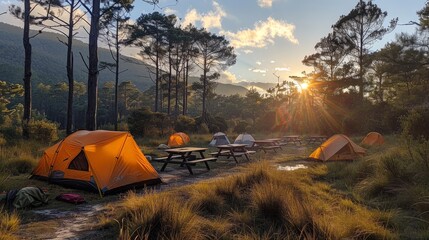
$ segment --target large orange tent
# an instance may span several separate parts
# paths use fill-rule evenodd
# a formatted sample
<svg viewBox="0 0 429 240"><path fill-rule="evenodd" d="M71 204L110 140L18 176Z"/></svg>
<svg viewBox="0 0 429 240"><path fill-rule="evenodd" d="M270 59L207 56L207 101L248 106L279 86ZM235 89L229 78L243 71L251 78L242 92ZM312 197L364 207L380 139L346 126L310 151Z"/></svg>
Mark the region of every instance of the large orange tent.
<svg viewBox="0 0 429 240"><path fill-rule="evenodd" d="M109 131L100 130L94 131L81 130L70 135L56 144L46 149L37 166L32 173L35 178L45 179L51 182L82 189L96 190L103 194L135 186L153 184L161 182L159 175L153 167L147 160L134 140L131 134L127 132Z"/></svg>
<svg viewBox="0 0 429 240"><path fill-rule="evenodd" d="M362 140L361 144L363 145L372 146L376 145L380 145L384 144L384 138L380 133L376 132L371 132L366 135L366 137Z"/></svg>
<svg viewBox="0 0 429 240"><path fill-rule="evenodd" d="M330 160L352 160L359 156L365 155L366 150L355 143L346 136L341 134L338 134L331 137L319 146L309 157L313 159L325 161Z"/></svg>
<svg viewBox="0 0 429 240"><path fill-rule="evenodd" d="M189 143L190 139L188 135L182 132L176 132L169 137L167 145L170 147L179 147L184 145L188 143Z"/></svg>

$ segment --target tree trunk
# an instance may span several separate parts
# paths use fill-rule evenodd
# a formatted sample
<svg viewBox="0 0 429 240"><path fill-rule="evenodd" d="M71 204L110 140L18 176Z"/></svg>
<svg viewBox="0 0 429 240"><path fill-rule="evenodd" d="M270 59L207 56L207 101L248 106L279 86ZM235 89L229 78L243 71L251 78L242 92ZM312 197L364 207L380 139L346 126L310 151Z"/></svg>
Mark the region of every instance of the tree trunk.
<svg viewBox="0 0 429 240"><path fill-rule="evenodd" d="M156 54L155 65L156 69L155 76L155 96L154 111L157 112L158 112L159 98L159 50L157 46Z"/></svg>
<svg viewBox="0 0 429 240"><path fill-rule="evenodd" d="M87 130L96 130L97 103L98 87L98 73L99 75L98 66L98 43L99 29L100 7L100 0L93 0L92 3L91 26L90 25L89 42L88 46L89 48L89 58L88 81L88 98L86 120L86 126Z"/></svg>
<svg viewBox="0 0 429 240"><path fill-rule="evenodd" d="M364 90L363 67L363 45L364 37L363 20L363 16L361 13L360 32L360 36L359 63L359 96L361 101L363 101ZM361 8L363 7L363 3L362 0L360 0ZM363 13L363 8L362 11Z"/></svg>
<svg viewBox="0 0 429 240"><path fill-rule="evenodd" d="M177 46L176 49L176 63L175 80L175 107L174 114L176 117L179 113L178 99L179 95L178 96L179 88L179 78L180 74L179 67L180 63L179 62L179 58L178 53L179 55L179 50Z"/></svg>
<svg viewBox="0 0 429 240"><path fill-rule="evenodd" d="M184 81L183 86L182 107L182 114L185 116L187 113L187 94L188 76L188 64L189 60L186 60L186 64L184 69L183 72L184 73L183 80Z"/></svg>
<svg viewBox="0 0 429 240"><path fill-rule="evenodd" d="M72 132L73 113L73 109L74 85L73 66L74 64L72 48L73 40L73 34L74 22L73 18L74 10L74 0L71 0L70 4L69 23L67 49L67 67L66 65L67 72L67 76L69 84L68 94L67 115L66 131L67 135L71 134Z"/></svg>
<svg viewBox="0 0 429 240"><path fill-rule="evenodd" d="M208 58L204 57L203 70L203 83L202 100L202 118L204 122L206 119L206 100L207 76L207 59Z"/></svg>
<svg viewBox="0 0 429 240"><path fill-rule="evenodd" d="M119 75L119 50L120 52L119 45L119 21L120 20L116 19L116 25L115 42L116 52L116 56L115 63L116 61L115 78L115 99L114 122L114 128L116 132L118 129L118 95Z"/></svg>
<svg viewBox="0 0 429 240"><path fill-rule="evenodd" d="M28 128L28 123L31 118L31 111L32 105L31 107L32 102L31 95L31 78L32 74L31 69L31 63L32 47L30 43L30 39L29 35L30 31L30 0L24 0L24 22L23 43L25 52L24 69L24 102L23 125L23 137L28 139L29 135Z"/></svg>
<svg viewBox="0 0 429 240"><path fill-rule="evenodd" d="M170 115L171 111L171 92L172 74L172 65L171 52L171 48L169 48L169 69L168 86L168 95L167 110L167 114Z"/></svg>

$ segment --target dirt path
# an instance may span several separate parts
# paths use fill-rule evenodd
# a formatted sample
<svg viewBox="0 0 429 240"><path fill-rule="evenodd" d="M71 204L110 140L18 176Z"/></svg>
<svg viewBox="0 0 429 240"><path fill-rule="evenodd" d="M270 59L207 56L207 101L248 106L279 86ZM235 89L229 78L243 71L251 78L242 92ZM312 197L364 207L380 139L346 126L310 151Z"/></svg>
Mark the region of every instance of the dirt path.
<svg viewBox="0 0 429 240"><path fill-rule="evenodd" d="M99 221L97 218L105 209L106 204L121 200L120 196L114 196L103 203L93 204L89 203L77 206L71 210L70 209L64 210L54 208L41 210L35 209L30 211L30 216L34 216L34 220L24 220L18 237L21 239L30 239L34 240L43 239L98 239L113 239L117 236L109 236L109 231L92 230L91 228ZM204 168L193 168L195 174L191 176L186 168L167 167L165 171L159 173L164 183L153 188L157 191L165 191L172 188L195 183L203 180L212 179L229 175L234 172L238 171L242 164L237 165L232 161L223 161L217 162L215 167L208 171ZM295 165L302 162L297 162L291 161L290 164ZM264 155L264 158L271 158L272 155ZM144 194L143 190L140 194Z"/></svg>
<svg viewBox="0 0 429 240"><path fill-rule="evenodd" d="M93 204L89 203L76 206L73 210L49 209L37 210L39 209L30 210L26 215L34 216L34 221L30 220L24 220L18 237L21 239L30 239L34 240L41 239L53 239L57 240L70 239L109 239L114 236L106 237L107 232L91 230L91 227L98 222L97 216L104 210L106 204L121 200L119 196L106 203ZM153 188L157 191L164 191L171 188L190 184L205 180L214 178L227 172L231 172L235 171L235 164L227 164L223 167L208 171L204 168L194 168L194 175L189 175L188 169L167 168L165 172L160 173L163 183Z"/></svg>

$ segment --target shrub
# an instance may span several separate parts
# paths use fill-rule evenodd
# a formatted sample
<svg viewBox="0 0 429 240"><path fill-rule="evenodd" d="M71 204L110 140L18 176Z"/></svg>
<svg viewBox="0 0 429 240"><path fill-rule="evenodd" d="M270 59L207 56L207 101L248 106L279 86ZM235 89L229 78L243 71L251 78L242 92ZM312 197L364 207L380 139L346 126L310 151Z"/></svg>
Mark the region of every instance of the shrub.
<svg viewBox="0 0 429 240"><path fill-rule="evenodd" d="M413 109L405 116L401 118L401 121L402 133L404 136L413 138L415 140L429 140L429 128L427 127L429 124L429 110L427 109Z"/></svg>
<svg viewBox="0 0 429 240"><path fill-rule="evenodd" d="M0 170L3 172L7 172L13 175L17 175L27 173L31 173L32 169L35 167L35 163L32 159L26 158L16 158L8 160L1 165L0 166Z"/></svg>
<svg viewBox="0 0 429 240"><path fill-rule="evenodd" d="M128 119L128 126L130 131L133 135L142 137L147 136L155 136L153 135L163 136L171 132L172 128L172 123L170 118L167 114L161 113L152 112L149 108L143 108L138 110L132 111Z"/></svg>
<svg viewBox="0 0 429 240"><path fill-rule="evenodd" d="M235 127L234 128L234 132L239 133L243 133L247 131L247 128L249 125L250 124L245 121L239 121Z"/></svg>
<svg viewBox="0 0 429 240"><path fill-rule="evenodd" d="M175 123L175 128L174 126L175 131L180 132L195 132L196 126L196 122L194 118L182 115L178 117Z"/></svg>
<svg viewBox="0 0 429 240"><path fill-rule="evenodd" d="M55 123L51 122L47 120L30 120L27 126L30 138L33 139L41 141L48 142L56 141L58 138L58 125Z"/></svg>

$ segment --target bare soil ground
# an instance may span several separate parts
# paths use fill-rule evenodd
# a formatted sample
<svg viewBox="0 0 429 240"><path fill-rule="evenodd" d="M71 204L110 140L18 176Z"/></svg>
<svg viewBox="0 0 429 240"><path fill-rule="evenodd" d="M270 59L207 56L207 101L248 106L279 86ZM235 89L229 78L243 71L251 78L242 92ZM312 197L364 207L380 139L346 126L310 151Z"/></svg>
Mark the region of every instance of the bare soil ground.
<svg viewBox="0 0 429 240"><path fill-rule="evenodd" d="M18 237L21 239L115 239L117 236L111 236L109 231L97 230L92 229L98 222L97 216L104 211L107 204L119 201L124 197L124 194L113 195L101 198L95 193L86 193L71 189L63 189L60 187L54 187L52 191L54 194L67 192L77 192L83 195L87 201L87 203L80 205L61 203L55 200L50 200L50 203L44 207L25 211L21 213L22 222ZM160 165L155 162L154 166L158 171L162 179L163 183L152 188L154 191L164 191L176 187L190 184L209 179L219 178L230 174L239 171L241 167L246 165L246 161L237 165L232 159L220 159L216 162L209 164L212 169L208 172L203 163L193 167L194 175L190 175L186 167L180 167L177 165L168 166L164 172L159 172ZM302 163L302 161L297 162L292 161L294 156L305 154L306 148L289 147L279 153L270 153L266 154L260 153L252 156L252 161L269 160L273 160L273 164L282 165ZM138 189L137 194L144 194L145 189ZM53 194L52 199L56 196Z"/></svg>

